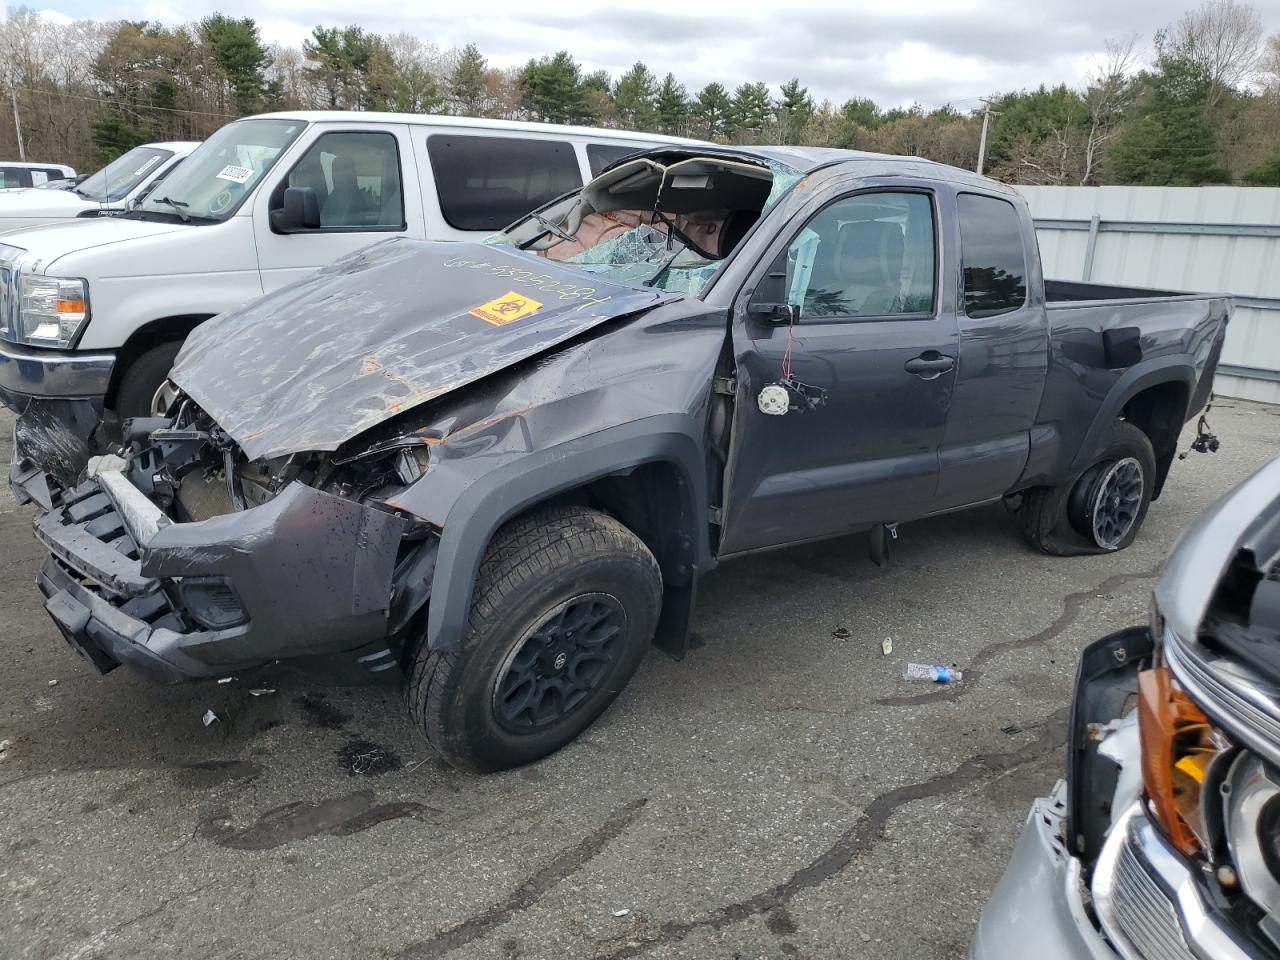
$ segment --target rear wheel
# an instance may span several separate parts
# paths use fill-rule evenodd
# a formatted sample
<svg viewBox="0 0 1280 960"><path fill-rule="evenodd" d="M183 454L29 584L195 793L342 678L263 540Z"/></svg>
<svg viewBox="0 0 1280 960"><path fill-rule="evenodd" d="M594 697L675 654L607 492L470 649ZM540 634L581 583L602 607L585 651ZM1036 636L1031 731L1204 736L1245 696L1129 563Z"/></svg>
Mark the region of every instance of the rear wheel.
<svg viewBox="0 0 1280 960"><path fill-rule="evenodd" d="M645 545L622 524L596 511L577 507L546 510L514 522L498 532L484 557L476 584L467 635L457 651L417 651L406 684L406 704L434 747L453 764L476 770L492 771L526 764L556 751L578 736L609 706L636 670L650 643L660 609L662 586L657 563Z"/></svg>
<svg viewBox="0 0 1280 960"><path fill-rule="evenodd" d="M1124 421L1116 421L1111 427L1097 460L1071 483L1057 487L1036 488L1026 493L1019 512L1024 532L1030 542L1043 552L1062 556L1112 552L1130 546L1144 521L1153 494L1156 476L1155 458L1149 438L1136 427Z"/></svg>

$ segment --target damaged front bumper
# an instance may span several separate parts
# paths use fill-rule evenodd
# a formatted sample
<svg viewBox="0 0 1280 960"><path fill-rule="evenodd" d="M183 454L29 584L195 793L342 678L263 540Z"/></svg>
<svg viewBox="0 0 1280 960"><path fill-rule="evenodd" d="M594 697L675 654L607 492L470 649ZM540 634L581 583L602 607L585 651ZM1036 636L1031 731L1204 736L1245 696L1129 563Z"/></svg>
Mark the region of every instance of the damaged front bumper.
<svg viewBox="0 0 1280 960"><path fill-rule="evenodd" d="M370 669L391 668L396 662L385 638L425 601L422 591L434 566L435 536L406 541L407 518L293 482L259 506L194 522L175 522L129 481L121 459L105 457L91 460L89 480L55 496L57 502L34 518L35 533L51 553L37 577L49 613L71 646L102 673L124 662L155 681L168 682L213 677L292 657L355 651ZM33 497L49 484L41 474L17 482L19 490Z"/></svg>

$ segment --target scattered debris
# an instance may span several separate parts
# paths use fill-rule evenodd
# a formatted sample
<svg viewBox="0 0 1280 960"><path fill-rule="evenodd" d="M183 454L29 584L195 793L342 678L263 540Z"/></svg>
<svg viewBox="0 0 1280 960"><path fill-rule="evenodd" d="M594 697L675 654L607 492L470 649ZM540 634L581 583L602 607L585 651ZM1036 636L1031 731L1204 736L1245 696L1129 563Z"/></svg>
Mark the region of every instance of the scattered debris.
<svg viewBox="0 0 1280 960"><path fill-rule="evenodd" d="M58 685L59 681L56 679L52 679L48 681L48 686L52 687Z"/></svg>
<svg viewBox="0 0 1280 960"><path fill-rule="evenodd" d="M886 656L891 655L893 648L893 642L892 638L886 638L881 642L882 655Z"/></svg>
<svg viewBox="0 0 1280 960"><path fill-rule="evenodd" d="M203 725L207 727L220 719L211 709L207 709L202 718Z"/></svg>
<svg viewBox="0 0 1280 960"><path fill-rule="evenodd" d="M904 669L904 679L911 680L921 680L945 684L960 681L963 675L961 671L954 670L944 665L936 664L924 664L908 663Z"/></svg>
<svg viewBox="0 0 1280 960"><path fill-rule="evenodd" d="M833 639L846 640L851 637L851 632L845 627L842 626L835 629L832 633Z"/></svg>
<svg viewBox="0 0 1280 960"><path fill-rule="evenodd" d="M11 743L10 739L0 740L0 761L5 760Z"/></svg>
<svg viewBox="0 0 1280 960"><path fill-rule="evenodd" d="M236 678L229 676L217 680L217 684L226 684L231 682Z"/></svg>
<svg viewBox="0 0 1280 960"><path fill-rule="evenodd" d="M257 688L249 691L251 696L258 697L268 695L272 695L276 693L276 688Z"/></svg>
<svg viewBox="0 0 1280 960"><path fill-rule="evenodd" d="M626 908L623 908L612 911L612 916L616 918L621 918L626 916L630 914L630 909Z"/></svg>
<svg viewBox="0 0 1280 960"><path fill-rule="evenodd" d="M1023 728L1016 724L1011 724L1001 728L1001 732L1009 736L1013 736L1019 733L1023 732Z"/></svg>
<svg viewBox="0 0 1280 960"><path fill-rule="evenodd" d="M402 764L398 755L391 751L370 741L359 739L352 739L337 752L340 767L348 772L349 776L375 776L401 769Z"/></svg>

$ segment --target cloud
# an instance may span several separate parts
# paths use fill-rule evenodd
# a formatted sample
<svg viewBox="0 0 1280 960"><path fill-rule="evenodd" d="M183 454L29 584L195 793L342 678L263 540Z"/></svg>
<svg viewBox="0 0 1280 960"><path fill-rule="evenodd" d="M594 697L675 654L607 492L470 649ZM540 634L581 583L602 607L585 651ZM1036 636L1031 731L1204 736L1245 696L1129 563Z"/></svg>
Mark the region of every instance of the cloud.
<svg viewBox="0 0 1280 960"><path fill-rule="evenodd" d="M978 96L1047 84L1084 82L1090 59L1102 53L1107 39L1135 35L1148 44L1155 31L1175 20L1186 7L1161 0L1053 0L1016 4L994 0L908 0L895 4L866 4L837 0L705 0L686 9L560 0L553 5L519 0L492 0L470 6L369 4L353 15L351 4L334 0L225 0L217 8L230 15L255 17L267 41L297 46L314 26L352 23L379 33L409 32L444 49L474 42L495 66L509 67L565 48L588 70L605 69L616 77L640 59L660 76L671 71L692 92L715 79L731 89L739 83L763 79L773 87L798 76L816 98L840 102L851 97L870 97L887 106L955 102L968 107ZM153 17L170 23L199 19L213 9L190 0L78 0L62 0L59 14L102 19ZM1280 2L1269 0L1260 10L1269 33L1280 31Z"/></svg>

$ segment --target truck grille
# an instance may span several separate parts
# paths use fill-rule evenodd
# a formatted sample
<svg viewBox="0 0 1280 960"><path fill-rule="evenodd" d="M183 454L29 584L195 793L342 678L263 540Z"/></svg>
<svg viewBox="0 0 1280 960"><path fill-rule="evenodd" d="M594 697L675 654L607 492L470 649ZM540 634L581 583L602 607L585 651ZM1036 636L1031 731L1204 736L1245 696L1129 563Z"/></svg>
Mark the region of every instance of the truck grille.
<svg viewBox="0 0 1280 960"><path fill-rule="evenodd" d="M50 550L52 563L77 583L106 600L126 614L153 627L182 628L181 620L157 580L143 576L137 546L126 530L123 520L108 497L91 479L66 493L61 506L36 518L34 528L37 536Z"/></svg>
<svg viewBox="0 0 1280 960"><path fill-rule="evenodd" d="M1127 942L1136 952L1125 953L1133 960L1195 960L1195 956L1186 943L1175 908L1156 880L1148 873L1131 842L1125 842L1120 849L1115 868L1113 921Z"/></svg>

